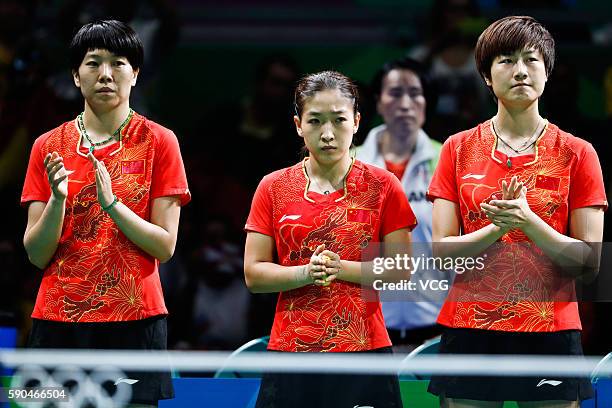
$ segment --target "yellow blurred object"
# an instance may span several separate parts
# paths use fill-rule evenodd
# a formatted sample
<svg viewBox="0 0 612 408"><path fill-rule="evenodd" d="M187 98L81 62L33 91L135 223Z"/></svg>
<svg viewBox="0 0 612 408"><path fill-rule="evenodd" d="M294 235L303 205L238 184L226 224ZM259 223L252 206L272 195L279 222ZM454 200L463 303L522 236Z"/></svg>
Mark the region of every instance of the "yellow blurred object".
<svg viewBox="0 0 612 408"><path fill-rule="evenodd" d="M325 280L326 280L328 276L325 272L324 275L322 278L322 280L324 280L325 282L324 282L322 286L328 286L332 283L326 281ZM320 257L323 262L325 262L329 260L331 260L331 258L325 255L321 255Z"/></svg>

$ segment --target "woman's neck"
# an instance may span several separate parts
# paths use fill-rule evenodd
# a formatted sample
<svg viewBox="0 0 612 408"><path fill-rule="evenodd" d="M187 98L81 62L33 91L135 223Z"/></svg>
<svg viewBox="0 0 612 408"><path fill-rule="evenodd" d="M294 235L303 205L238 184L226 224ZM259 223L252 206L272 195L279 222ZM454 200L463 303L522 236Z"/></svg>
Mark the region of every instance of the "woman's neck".
<svg viewBox="0 0 612 408"><path fill-rule="evenodd" d="M394 163L400 163L409 159L413 153L417 142L418 131L407 135L393 135L387 129L382 135L380 148L384 159Z"/></svg>
<svg viewBox="0 0 612 408"><path fill-rule="evenodd" d="M504 136L507 141L517 140L521 140L532 137L541 123L542 118L539 114L537 101L525 109L510 109L501 103L498 103L498 112L494 119L494 124L498 132Z"/></svg>
<svg viewBox="0 0 612 408"><path fill-rule="evenodd" d="M314 177L318 180L327 182L333 187L340 185L347 174L351 166L352 160L349 154L348 154L340 160L336 162L329 164L318 162L311 154L307 162L307 169L309 177Z"/></svg>
<svg viewBox="0 0 612 408"><path fill-rule="evenodd" d="M85 106L83 117L84 124L88 134L93 140L106 138L114 133L128 116L130 109L129 105L125 104L106 112L95 111L90 105L86 103Z"/></svg>

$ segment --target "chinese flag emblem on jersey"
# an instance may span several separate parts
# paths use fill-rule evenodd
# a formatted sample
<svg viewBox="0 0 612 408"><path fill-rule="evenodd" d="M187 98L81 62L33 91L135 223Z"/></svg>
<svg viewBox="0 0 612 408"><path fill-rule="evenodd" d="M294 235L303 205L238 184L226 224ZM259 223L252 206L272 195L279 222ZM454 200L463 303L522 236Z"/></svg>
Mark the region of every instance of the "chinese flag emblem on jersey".
<svg viewBox="0 0 612 408"><path fill-rule="evenodd" d="M560 179L557 177L552 177L544 175L537 175L536 179L536 183L535 187L541 189L557 191L559 187L560 183Z"/></svg>
<svg viewBox="0 0 612 408"><path fill-rule="evenodd" d="M366 223L370 224L370 211L372 211L368 209L354 208L347 208L347 221L349 222Z"/></svg>
<svg viewBox="0 0 612 408"><path fill-rule="evenodd" d="M144 174L145 166L145 161L143 160L135 160L127 161L125 160L121 162L122 166L122 173L125 174Z"/></svg>

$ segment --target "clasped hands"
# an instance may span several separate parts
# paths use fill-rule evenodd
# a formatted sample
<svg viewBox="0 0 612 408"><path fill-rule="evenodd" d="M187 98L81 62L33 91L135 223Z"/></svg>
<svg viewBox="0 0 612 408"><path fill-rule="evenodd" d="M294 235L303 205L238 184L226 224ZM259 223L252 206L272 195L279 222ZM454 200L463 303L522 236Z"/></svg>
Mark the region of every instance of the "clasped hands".
<svg viewBox="0 0 612 408"><path fill-rule="evenodd" d="M487 218L495 225L499 227L505 232L515 229L522 229L528 224L532 213L526 198L527 190L523 183L518 181L517 177L513 176L510 182L502 181L502 200L496 199L492 200L488 203L481 203L480 207L484 212Z"/></svg>
<svg viewBox="0 0 612 408"><path fill-rule="evenodd" d="M47 173L48 181L54 197L62 200L66 198L68 193L68 176L74 172L73 170L67 170L64 165L62 157L56 152L52 152L47 154L44 160L44 165ZM103 208L107 207L114 201L114 197L112 189L112 184L110 175L103 162L96 159L91 152L86 156L92 164L95 171L95 175L98 201Z"/></svg>
<svg viewBox="0 0 612 408"><path fill-rule="evenodd" d="M318 286L329 286L338 276L341 269L340 258L336 253L325 249L325 245L321 243L315 250L309 262L306 266L305 264L306 272L312 283Z"/></svg>

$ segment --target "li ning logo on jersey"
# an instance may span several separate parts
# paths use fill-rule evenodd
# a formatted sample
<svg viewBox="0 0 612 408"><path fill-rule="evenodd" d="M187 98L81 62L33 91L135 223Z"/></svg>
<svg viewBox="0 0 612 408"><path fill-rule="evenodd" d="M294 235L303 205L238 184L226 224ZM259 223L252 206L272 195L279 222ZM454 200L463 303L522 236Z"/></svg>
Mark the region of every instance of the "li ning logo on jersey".
<svg viewBox="0 0 612 408"><path fill-rule="evenodd" d="M284 214L279 221L279 223L281 223L286 220L296 220L302 217L300 216L302 215L290 215Z"/></svg>
<svg viewBox="0 0 612 408"><path fill-rule="evenodd" d="M484 178L486 176L481 174L475 174L469 173L463 176L462 175L462 179L469 179L474 178L472 179L480 180Z"/></svg>

